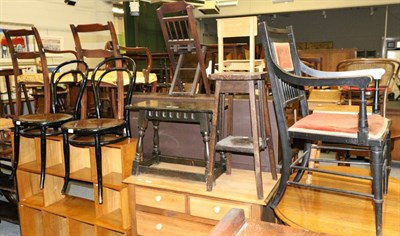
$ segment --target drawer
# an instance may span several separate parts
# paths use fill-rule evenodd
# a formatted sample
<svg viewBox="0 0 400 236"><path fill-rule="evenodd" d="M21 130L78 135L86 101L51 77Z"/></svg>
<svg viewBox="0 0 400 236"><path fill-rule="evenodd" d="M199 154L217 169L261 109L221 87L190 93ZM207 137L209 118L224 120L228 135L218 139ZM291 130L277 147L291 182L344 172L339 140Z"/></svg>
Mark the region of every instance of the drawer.
<svg viewBox="0 0 400 236"><path fill-rule="evenodd" d="M214 226L195 222L188 221L181 219L173 218L144 212L138 211L136 212L137 222L137 231L138 235L167 235L186 236L188 235L193 236L197 236L208 235Z"/></svg>
<svg viewBox="0 0 400 236"><path fill-rule="evenodd" d="M182 213L186 213L186 195L172 192L164 191L148 188L140 187L136 187L135 190L136 204L140 205L169 210Z"/></svg>
<svg viewBox="0 0 400 236"><path fill-rule="evenodd" d="M189 199L190 215L195 216L216 220L221 220L228 212L232 208L239 208L243 209L245 214L246 218L249 218L251 209L251 205L237 203L217 200L208 199L196 197L190 197Z"/></svg>

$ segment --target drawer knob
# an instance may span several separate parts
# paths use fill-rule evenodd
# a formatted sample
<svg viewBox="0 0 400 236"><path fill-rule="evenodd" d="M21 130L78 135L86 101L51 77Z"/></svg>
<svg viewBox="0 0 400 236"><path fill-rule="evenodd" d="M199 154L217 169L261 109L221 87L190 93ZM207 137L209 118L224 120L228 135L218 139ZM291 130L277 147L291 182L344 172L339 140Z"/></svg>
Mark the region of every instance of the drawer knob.
<svg viewBox="0 0 400 236"><path fill-rule="evenodd" d="M160 195L156 195L158 196L155 196L155 200L156 202L160 202L162 198Z"/></svg>
<svg viewBox="0 0 400 236"><path fill-rule="evenodd" d="M221 212L221 207L219 206L215 206L213 209L216 214L217 212L217 214Z"/></svg>
<svg viewBox="0 0 400 236"><path fill-rule="evenodd" d="M156 224L156 230L160 231L163 227L164 226L160 223L158 224Z"/></svg>

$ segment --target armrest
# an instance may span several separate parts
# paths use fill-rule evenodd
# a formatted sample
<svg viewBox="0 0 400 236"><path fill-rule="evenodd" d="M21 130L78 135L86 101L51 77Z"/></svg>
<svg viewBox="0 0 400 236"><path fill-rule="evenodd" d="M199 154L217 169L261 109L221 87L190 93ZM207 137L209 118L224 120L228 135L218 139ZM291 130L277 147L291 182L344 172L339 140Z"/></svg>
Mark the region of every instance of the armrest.
<svg viewBox="0 0 400 236"><path fill-rule="evenodd" d="M385 72L384 68L368 69L361 70L347 71L334 72L326 71L322 71L316 70L305 65L304 63L300 62L301 64L301 70L308 75L315 77L321 78L328 77L343 77L358 76L362 76L367 75L372 76L374 80L380 80L383 75Z"/></svg>
<svg viewBox="0 0 400 236"><path fill-rule="evenodd" d="M320 74L324 76L314 77L310 77L300 76L287 72L278 66L274 62L274 67L276 67L275 72L281 79L295 85L302 86L341 86L348 85L357 87L361 89L367 88L369 84L373 79L371 75L365 74L350 73L346 76L341 72L325 72ZM310 69L318 72L322 72L320 71L309 68Z"/></svg>
<svg viewBox="0 0 400 236"><path fill-rule="evenodd" d="M146 68L142 70L145 80L146 85L149 81L149 75L151 71L152 67L152 55L150 50L146 47L126 47L120 46L120 50L127 52L124 54L127 56L138 56L136 55L145 53L147 61L147 63Z"/></svg>

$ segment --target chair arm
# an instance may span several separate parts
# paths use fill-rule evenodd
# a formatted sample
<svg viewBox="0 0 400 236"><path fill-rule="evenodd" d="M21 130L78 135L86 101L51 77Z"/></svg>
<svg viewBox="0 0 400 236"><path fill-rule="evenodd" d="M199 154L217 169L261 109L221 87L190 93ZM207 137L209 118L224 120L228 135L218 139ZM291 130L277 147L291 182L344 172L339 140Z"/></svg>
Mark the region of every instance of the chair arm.
<svg viewBox="0 0 400 236"><path fill-rule="evenodd" d="M383 75L385 74L385 70L383 68L369 69L358 70L350 71L342 71L338 72L324 71L315 70L315 69L309 67L302 62L300 62L301 64L301 71L306 74L311 76L320 78L327 77L339 77L358 76L369 75L373 77L374 80L380 80Z"/></svg>
<svg viewBox="0 0 400 236"><path fill-rule="evenodd" d="M146 47L126 47L120 46L120 50L127 52L124 54L129 57L136 56L139 54L143 54L143 52L146 54L147 64L145 69L143 69L143 73L145 80L146 85L149 81L149 75L151 71L152 67L152 55L150 50Z"/></svg>
<svg viewBox="0 0 400 236"><path fill-rule="evenodd" d="M372 76L364 74L362 75L354 75L356 74L346 76L335 73L337 72L332 72L331 77L325 76L327 77L310 77L300 76L287 72L275 64L274 63L275 71L276 75L286 82L300 86L310 86L314 87L321 86L341 86L345 85L354 86L363 89L367 88L369 84L372 80Z"/></svg>

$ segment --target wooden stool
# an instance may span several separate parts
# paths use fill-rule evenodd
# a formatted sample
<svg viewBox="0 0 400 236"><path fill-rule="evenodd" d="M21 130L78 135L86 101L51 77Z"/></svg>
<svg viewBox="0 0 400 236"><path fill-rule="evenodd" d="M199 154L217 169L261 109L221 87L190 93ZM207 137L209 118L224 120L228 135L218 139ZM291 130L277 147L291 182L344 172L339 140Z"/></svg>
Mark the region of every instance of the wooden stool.
<svg viewBox="0 0 400 236"><path fill-rule="evenodd" d="M214 106L212 122L212 129L210 141L209 170L207 190L211 192L215 178L212 170L214 170L215 154L216 150L221 153L221 158L225 158L225 152L234 152L250 154L254 155L256 181L257 189L257 195L259 199L263 199L263 188L261 170L261 159L260 152L268 148L267 154L269 157L270 166L273 180L277 179L276 165L272 148L271 130L269 120L267 102L265 92L265 78L268 73L262 72L220 72L222 73L212 74L210 79L216 80L215 91ZM228 126L227 135L228 136L217 142L217 127L218 121L222 116L221 108L225 100L225 93L245 93L249 94L250 109L251 129L252 137L232 136L232 128ZM228 155L227 166L227 174L230 174L231 162ZM229 104L232 104L233 97L229 96L228 100ZM229 114L233 114L231 105L229 109ZM258 100L256 97L256 88L258 88ZM233 117L228 117L228 120L233 119Z"/></svg>

